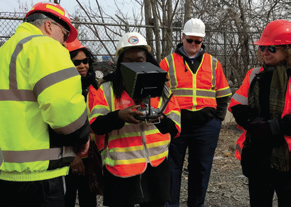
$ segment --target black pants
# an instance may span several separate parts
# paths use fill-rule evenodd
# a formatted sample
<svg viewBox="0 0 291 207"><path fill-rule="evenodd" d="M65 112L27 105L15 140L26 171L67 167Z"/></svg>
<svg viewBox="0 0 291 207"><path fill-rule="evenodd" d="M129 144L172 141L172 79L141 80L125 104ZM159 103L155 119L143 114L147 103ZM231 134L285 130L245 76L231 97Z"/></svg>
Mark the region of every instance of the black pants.
<svg viewBox="0 0 291 207"><path fill-rule="evenodd" d="M85 167L85 176L81 175L79 176L72 173L71 168L70 169L69 174L65 177L66 179L66 187L65 202L65 206L68 207L75 207L76 199L76 194L78 190L78 195L79 203L80 207L95 207L97 206L97 202L96 195L90 191L89 184L88 173L87 168L88 170L88 159L86 158L82 160Z"/></svg>
<svg viewBox="0 0 291 207"><path fill-rule="evenodd" d="M103 205L111 207L132 207L136 204L140 204L140 206L145 207L163 207L170 198L170 175L168 161L166 158L158 167L152 167L149 163L144 173L135 176L124 178L118 177L111 174L104 166L104 188Z"/></svg>
<svg viewBox="0 0 291 207"><path fill-rule="evenodd" d="M52 179L40 181L24 182L16 182L0 180L0 190L1 206L18 206L41 207L64 207L64 185L62 177L58 177Z"/></svg>
<svg viewBox="0 0 291 207"><path fill-rule="evenodd" d="M165 207L165 203L157 203L150 202L141 204L140 203L140 207ZM123 206L117 205L119 206L108 206L111 207L134 207L134 205L129 205Z"/></svg>
<svg viewBox="0 0 291 207"><path fill-rule="evenodd" d="M283 173L273 172L268 176L259 175L257 176L252 176L248 178L249 180L249 184L250 206L252 207L272 207L274 193L276 192L278 199L278 207L291 207L291 173Z"/></svg>

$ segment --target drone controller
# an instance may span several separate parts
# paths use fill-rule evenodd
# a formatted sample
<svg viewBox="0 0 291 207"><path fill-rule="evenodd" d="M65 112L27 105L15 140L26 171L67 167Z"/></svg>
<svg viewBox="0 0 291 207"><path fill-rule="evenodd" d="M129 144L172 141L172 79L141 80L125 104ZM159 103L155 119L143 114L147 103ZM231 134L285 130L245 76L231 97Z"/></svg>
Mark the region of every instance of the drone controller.
<svg viewBox="0 0 291 207"><path fill-rule="evenodd" d="M147 97L145 102L147 102L143 104L147 107L139 107L138 110L139 111L144 113L144 116L135 116L135 118L139 120L144 121L147 123L150 121L154 121L156 120L158 121L154 123L160 123L160 117L163 113L166 107L173 95L173 93L172 93L164 105L161 110L156 108L153 108L150 103L150 96Z"/></svg>
<svg viewBox="0 0 291 207"><path fill-rule="evenodd" d="M161 110L156 108L152 107L150 102L152 97L161 97L163 93L163 89L165 84L167 72L166 72L157 66L149 62L141 62L137 63L121 63L121 72L124 82L125 89L129 96L133 99L141 99L144 106L137 109L145 114L141 116L135 116L136 119L148 122L157 120L160 122L160 117L164 111L171 97L171 95L164 105Z"/></svg>

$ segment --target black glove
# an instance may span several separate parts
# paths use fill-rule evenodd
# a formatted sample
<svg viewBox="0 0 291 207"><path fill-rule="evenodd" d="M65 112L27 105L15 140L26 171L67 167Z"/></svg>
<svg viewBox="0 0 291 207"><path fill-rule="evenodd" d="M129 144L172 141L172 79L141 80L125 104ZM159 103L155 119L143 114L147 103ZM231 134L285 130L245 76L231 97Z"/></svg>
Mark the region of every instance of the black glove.
<svg viewBox="0 0 291 207"><path fill-rule="evenodd" d="M280 122L280 126L284 135L291 136L291 114L287 114L289 115L285 115L279 122Z"/></svg>
<svg viewBox="0 0 291 207"><path fill-rule="evenodd" d="M261 139L267 137L272 134L270 126L270 124L262 118L260 117L256 117L254 121L250 122L248 129L248 132L251 133L252 136L255 140L256 138Z"/></svg>
<svg viewBox="0 0 291 207"><path fill-rule="evenodd" d="M245 129L248 130L250 124L255 118L255 116L253 112L249 106L247 105L236 105L232 107L231 108L232 112L235 119L238 124Z"/></svg>

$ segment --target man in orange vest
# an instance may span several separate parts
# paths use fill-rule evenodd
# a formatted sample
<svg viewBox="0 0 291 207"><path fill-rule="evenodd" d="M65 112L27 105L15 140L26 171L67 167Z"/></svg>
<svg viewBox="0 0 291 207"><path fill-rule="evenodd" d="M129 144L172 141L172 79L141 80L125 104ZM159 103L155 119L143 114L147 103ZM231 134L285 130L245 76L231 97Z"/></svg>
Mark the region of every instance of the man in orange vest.
<svg viewBox="0 0 291 207"><path fill-rule="evenodd" d="M179 203L181 180L182 169L187 146L189 151L189 163L188 168L189 172L188 187L188 206L195 207L204 207L204 202L209 179L214 154L217 144L219 134L221 127L221 122L224 118L226 113L227 103L231 92L219 61L209 54L205 52L205 47L202 43L205 35L205 25L201 20L192 18L185 23L184 29L182 35L182 43L178 44L176 51L165 58L160 62L160 67L168 72L169 85L175 96L178 101L181 111L181 133L180 137L171 141L169 152L169 159L171 170L171 198L172 202L167 204L167 206L178 207Z"/></svg>

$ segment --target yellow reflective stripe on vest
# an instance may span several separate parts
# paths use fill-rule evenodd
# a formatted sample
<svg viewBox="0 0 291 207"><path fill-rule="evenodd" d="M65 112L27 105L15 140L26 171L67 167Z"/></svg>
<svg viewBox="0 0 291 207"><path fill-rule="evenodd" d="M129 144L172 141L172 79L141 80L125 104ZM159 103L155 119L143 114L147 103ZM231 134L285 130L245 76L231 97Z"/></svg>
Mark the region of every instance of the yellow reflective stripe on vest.
<svg viewBox="0 0 291 207"><path fill-rule="evenodd" d="M214 90L216 86L216 73L217 63L217 59L210 55L212 60L211 62L212 74L212 88L210 89Z"/></svg>
<svg viewBox="0 0 291 207"><path fill-rule="evenodd" d="M172 89L173 92L175 96L193 96L193 89L188 89L178 88L176 89Z"/></svg>
<svg viewBox="0 0 291 207"><path fill-rule="evenodd" d="M166 57L167 64L168 62L169 69L168 73L170 77L170 88L172 89L177 87L177 79L175 71L176 70L175 67L174 61L173 54L171 54Z"/></svg>
<svg viewBox="0 0 291 207"><path fill-rule="evenodd" d="M218 98L227 96L231 95L231 91L229 87L225 87L227 88L218 89L216 92L216 97Z"/></svg>
<svg viewBox="0 0 291 207"><path fill-rule="evenodd" d="M141 146L133 147L122 148L106 149L102 152L102 158L105 160L106 164L113 166L115 165L124 164L132 164L136 163L145 162L146 160L144 153L144 148L142 144ZM150 155L149 160L152 161L165 157L168 153L168 150L165 151L161 153L161 149L167 149L169 142L170 141L164 141L156 143L150 144L149 143L150 147L146 149Z"/></svg>
<svg viewBox="0 0 291 207"><path fill-rule="evenodd" d="M216 98L216 92L214 91L203 89L196 89L196 96L199 97L214 98Z"/></svg>
<svg viewBox="0 0 291 207"><path fill-rule="evenodd" d="M59 148L54 148L38 150L17 151L2 151L3 155L5 158L5 162L16 163L33 162L38 161L57 160L63 158L61 159L68 157L75 157L75 153L73 152L72 147L63 147L63 149Z"/></svg>

